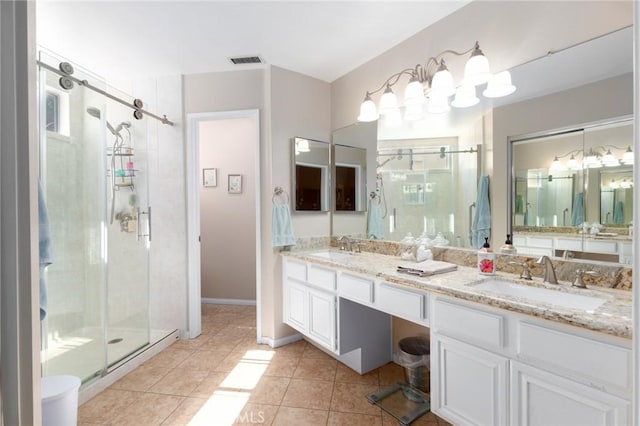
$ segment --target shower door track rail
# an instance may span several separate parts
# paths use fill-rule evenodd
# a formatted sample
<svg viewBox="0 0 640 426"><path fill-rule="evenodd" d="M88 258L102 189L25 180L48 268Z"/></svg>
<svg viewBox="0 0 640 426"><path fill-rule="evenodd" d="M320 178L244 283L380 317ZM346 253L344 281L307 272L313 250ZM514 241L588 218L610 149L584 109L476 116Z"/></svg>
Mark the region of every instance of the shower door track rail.
<svg viewBox="0 0 640 426"><path fill-rule="evenodd" d="M79 85L86 87L106 97L130 108L143 114L153 118L165 124L173 126L174 122L170 121L165 114L161 117L143 109L135 104L122 99L90 84L87 80L83 80L66 73L54 67L39 60L36 60L37 64L42 67L61 76L62 77L70 79Z"/></svg>

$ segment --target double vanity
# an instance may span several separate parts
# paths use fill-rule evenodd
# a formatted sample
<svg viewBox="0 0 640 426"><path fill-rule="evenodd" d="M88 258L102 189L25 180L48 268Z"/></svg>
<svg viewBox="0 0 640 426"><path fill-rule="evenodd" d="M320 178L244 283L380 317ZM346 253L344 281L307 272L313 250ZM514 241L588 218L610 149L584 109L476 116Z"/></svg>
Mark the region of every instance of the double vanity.
<svg viewBox="0 0 640 426"><path fill-rule="evenodd" d="M313 252L283 252L284 321L335 358L362 374L393 360L391 317L399 317L430 329L431 411L454 424L501 425L555 424L560 425L622 425L631 422L631 325L631 292L602 288L576 289L565 283L549 285L536 278L527 282L514 275L500 273L490 277L479 275L475 268L459 266L456 271L423 277L398 273L396 267L421 268L420 264L401 260L397 257L366 252L356 254L343 251L324 250Z"/></svg>

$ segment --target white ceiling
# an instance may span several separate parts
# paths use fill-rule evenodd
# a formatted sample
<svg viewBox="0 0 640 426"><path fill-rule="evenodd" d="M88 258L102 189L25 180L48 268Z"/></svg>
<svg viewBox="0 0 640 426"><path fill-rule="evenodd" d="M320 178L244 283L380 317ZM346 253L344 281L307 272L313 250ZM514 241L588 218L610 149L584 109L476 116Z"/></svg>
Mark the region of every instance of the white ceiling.
<svg viewBox="0 0 640 426"><path fill-rule="evenodd" d="M470 0L418 1L359 1L341 2L319 1L196 1L70 1L36 0L37 43L99 75L115 79L147 75L168 75L244 69L248 66L231 65L228 58L232 56L259 55L267 63L331 82L368 61L468 3Z"/></svg>

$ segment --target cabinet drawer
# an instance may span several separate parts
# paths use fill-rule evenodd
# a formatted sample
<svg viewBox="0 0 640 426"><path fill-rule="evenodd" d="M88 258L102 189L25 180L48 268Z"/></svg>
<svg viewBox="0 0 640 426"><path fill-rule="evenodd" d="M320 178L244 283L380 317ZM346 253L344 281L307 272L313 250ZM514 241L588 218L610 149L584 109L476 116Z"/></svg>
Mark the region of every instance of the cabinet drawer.
<svg viewBox="0 0 640 426"><path fill-rule="evenodd" d="M526 246L526 237L514 236L513 237L512 242L515 247L524 246Z"/></svg>
<svg viewBox="0 0 640 426"><path fill-rule="evenodd" d="M370 280L344 273L342 273L338 279L338 291L340 296L358 302L373 303L373 294L374 282Z"/></svg>
<svg viewBox="0 0 640 426"><path fill-rule="evenodd" d="M596 380L601 383L614 385L622 389L631 391L631 350L621 347L538 325L520 321L518 325L518 336L517 353L520 358L532 362L538 361L546 367L550 367L562 374L576 377L576 373L581 376Z"/></svg>
<svg viewBox="0 0 640 426"><path fill-rule="evenodd" d="M632 255L632 244L630 243L619 243L619 251L621 255L630 256Z"/></svg>
<svg viewBox="0 0 640 426"><path fill-rule="evenodd" d="M375 306L385 312L413 321L423 322L427 318L425 306L425 295L406 290L385 283L381 283L376 287L375 300Z"/></svg>
<svg viewBox="0 0 640 426"><path fill-rule="evenodd" d="M505 333L505 319L502 315L487 312L476 309L472 307L448 302L437 298L434 302L433 312L432 327L436 332L479 344L486 347L495 348L503 348L505 345L504 337Z"/></svg>
<svg viewBox="0 0 640 426"><path fill-rule="evenodd" d="M600 241L586 240L585 250L586 252L601 253L607 253L616 254L618 253L617 248L617 243L613 241Z"/></svg>
<svg viewBox="0 0 640 426"><path fill-rule="evenodd" d="M292 278L305 282L307 279L307 268L306 264L293 261L287 260L285 264L286 272L286 276Z"/></svg>
<svg viewBox="0 0 640 426"><path fill-rule="evenodd" d="M527 245L532 247L547 248L553 248L553 239L551 238L537 237L527 237Z"/></svg>
<svg viewBox="0 0 640 426"><path fill-rule="evenodd" d="M556 249L561 250L565 250L582 251L582 240L578 239L556 238Z"/></svg>
<svg viewBox="0 0 640 426"><path fill-rule="evenodd" d="M330 291L335 291L336 287L336 272L333 270L327 269L313 265L309 265L308 272L308 282L312 284Z"/></svg>

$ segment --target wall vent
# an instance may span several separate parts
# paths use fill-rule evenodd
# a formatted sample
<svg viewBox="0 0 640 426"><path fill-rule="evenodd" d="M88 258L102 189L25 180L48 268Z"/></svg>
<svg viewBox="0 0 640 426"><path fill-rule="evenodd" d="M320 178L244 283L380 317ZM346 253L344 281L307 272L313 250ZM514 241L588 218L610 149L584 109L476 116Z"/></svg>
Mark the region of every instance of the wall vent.
<svg viewBox="0 0 640 426"><path fill-rule="evenodd" d="M253 64L260 64L264 63L262 59L258 56L243 56L241 57L232 57L228 59L232 62L232 63L236 65Z"/></svg>

